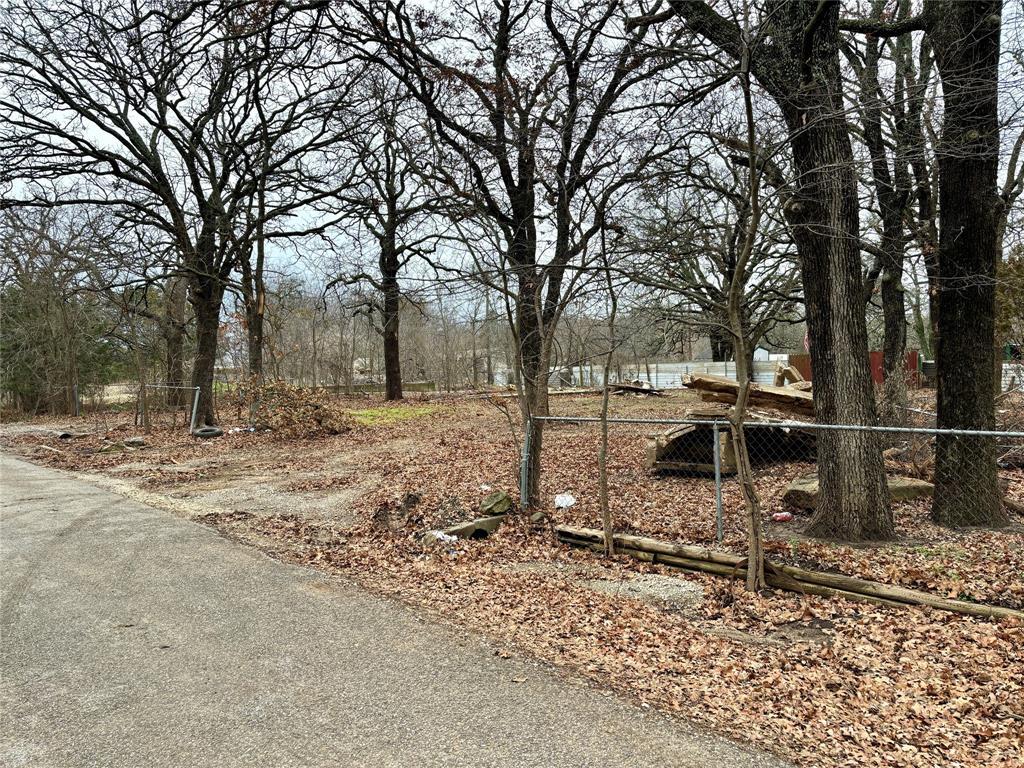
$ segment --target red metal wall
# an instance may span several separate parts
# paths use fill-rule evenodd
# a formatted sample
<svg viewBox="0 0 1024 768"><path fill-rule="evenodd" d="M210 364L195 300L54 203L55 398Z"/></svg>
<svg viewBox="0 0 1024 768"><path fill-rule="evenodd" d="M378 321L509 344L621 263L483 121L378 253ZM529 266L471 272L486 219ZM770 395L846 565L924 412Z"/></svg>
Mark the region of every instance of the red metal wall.
<svg viewBox="0 0 1024 768"><path fill-rule="evenodd" d="M907 351L905 366L910 386L919 387L919 353L915 350ZM812 381L810 354L796 354L789 356L789 364L794 366L806 380ZM883 374L883 352L873 350L870 354L870 368L873 381L878 384L882 384L884 379Z"/></svg>

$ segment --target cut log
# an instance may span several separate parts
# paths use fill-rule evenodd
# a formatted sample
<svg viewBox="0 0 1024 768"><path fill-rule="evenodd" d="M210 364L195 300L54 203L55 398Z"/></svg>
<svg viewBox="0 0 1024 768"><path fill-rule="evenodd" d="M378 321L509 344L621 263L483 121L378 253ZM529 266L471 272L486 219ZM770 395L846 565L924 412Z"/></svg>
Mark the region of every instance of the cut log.
<svg viewBox="0 0 1024 768"><path fill-rule="evenodd" d="M766 563L766 577L769 585L794 592L831 596L891 606L904 607L911 605L924 606L974 616L1024 620L1024 611L949 599L917 590L836 574L813 571L793 566ZM744 577L744 558L734 554L625 534L615 534L616 550L646 561L736 578ZM603 534L600 530L558 525L555 529L558 539L567 544L604 551Z"/></svg>
<svg viewBox="0 0 1024 768"><path fill-rule="evenodd" d="M804 416L814 416L813 394L790 387L781 387L751 383L749 390L749 404L754 407L773 408ZM739 388L738 382L728 378L706 374L690 375L683 383L687 387L699 391L703 399L734 404Z"/></svg>
<svg viewBox="0 0 1024 768"><path fill-rule="evenodd" d="M791 365L783 366L778 363L773 379L773 385L779 387L801 383L805 382L804 378L797 368Z"/></svg>
<svg viewBox="0 0 1024 768"><path fill-rule="evenodd" d="M797 384L805 381L804 377L796 367L792 365L787 365L783 370L783 384Z"/></svg>

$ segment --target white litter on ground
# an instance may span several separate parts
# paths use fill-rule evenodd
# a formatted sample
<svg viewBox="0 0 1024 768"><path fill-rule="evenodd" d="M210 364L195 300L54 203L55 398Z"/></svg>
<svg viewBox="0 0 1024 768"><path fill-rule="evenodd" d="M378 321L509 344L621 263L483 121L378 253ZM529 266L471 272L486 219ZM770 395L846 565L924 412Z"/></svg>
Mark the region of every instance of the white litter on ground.
<svg viewBox="0 0 1024 768"><path fill-rule="evenodd" d="M558 509L565 509L574 506L577 500L574 496L568 493L555 494L554 501L555 507Z"/></svg>

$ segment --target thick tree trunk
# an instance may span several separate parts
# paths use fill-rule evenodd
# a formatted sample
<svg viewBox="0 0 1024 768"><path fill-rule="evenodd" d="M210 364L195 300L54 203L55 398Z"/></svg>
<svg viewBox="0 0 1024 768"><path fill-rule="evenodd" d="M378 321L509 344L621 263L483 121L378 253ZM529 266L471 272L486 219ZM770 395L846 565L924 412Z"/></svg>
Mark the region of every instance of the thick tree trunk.
<svg viewBox="0 0 1024 768"><path fill-rule="evenodd" d="M213 425L217 423L214 405L213 386L218 349L220 314L223 295L223 284L215 277L197 276L193 279L190 299L193 305L196 323L196 349L193 369L192 386L199 388L199 396L197 425Z"/></svg>
<svg viewBox="0 0 1024 768"><path fill-rule="evenodd" d="M166 297L167 306L164 321L165 359L165 383L173 388L167 390L166 401L169 406L178 406L192 403L185 389L184 366L185 314L187 295L187 280L182 277L174 277L168 282Z"/></svg>
<svg viewBox="0 0 1024 768"><path fill-rule="evenodd" d="M819 136L812 154L823 152L824 156L800 174L806 178L815 175L818 182L804 185L808 192L813 188L818 194L804 197L799 204L806 207L801 225L793 229L800 257L805 294L817 420L822 423L873 425L876 421L864 312L859 302L861 273L859 253L856 241L856 196L844 193L845 184L834 179L845 171L852 172L849 144L844 136ZM818 466L821 488L821 500L810 525L812 534L848 540L892 538L894 530L888 503L880 445L874 434L861 430L827 431L818 434Z"/></svg>
<svg viewBox="0 0 1024 768"><path fill-rule="evenodd" d="M751 52L751 72L775 98L787 122L796 174L786 212L800 258L810 342L817 418L821 423L873 424L877 421L870 373L859 247L859 210L852 149L846 121L839 61L838 3L778 0L766 7L763 43ZM813 534L852 540L890 538L894 532L888 502L880 444L871 433L860 430L828 431L819 434L818 446L821 501L809 528ZM741 30L705 2L670 0L672 8L685 18L688 26L740 60L744 55Z"/></svg>
<svg viewBox="0 0 1024 768"><path fill-rule="evenodd" d="M249 365L248 371L251 378L262 379L264 374L264 313L263 306L265 302L265 296L261 296L251 311L247 310L247 350Z"/></svg>
<svg viewBox="0 0 1024 768"><path fill-rule="evenodd" d="M385 376L385 398L390 401L401 400L403 396L400 351L400 315L401 305L399 285L396 278L385 276L382 281L383 291L383 345Z"/></svg>
<svg viewBox="0 0 1024 768"><path fill-rule="evenodd" d="M884 423L895 424L901 422L907 402L907 377L905 367L907 331L906 304L902 282L904 259L905 238L901 221L897 215L896 221L886 223L882 241L883 263L881 282L881 295L883 318L883 404L881 418Z"/></svg>
<svg viewBox="0 0 1024 768"><path fill-rule="evenodd" d="M787 213L799 254L804 288L817 420L826 424L875 425L876 417L865 316L862 304L862 271L859 247L859 214L853 153L844 116L838 56L838 3L826 10L817 33L809 86L780 101L789 126L797 180ZM809 526L811 534L847 540L891 538L894 534L879 442L874 434L863 430L825 431L818 434L819 474L822 498ZM783 4L780 9L795 16L787 27L799 32L794 45L800 45L817 3Z"/></svg>
<svg viewBox="0 0 1024 768"><path fill-rule="evenodd" d="M713 325L709 331L709 340L711 348L712 362L722 362L729 361L734 359L734 346L732 337L727 326L723 325Z"/></svg>
<svg viewBox="0 0 1024 768"><path fill-rule="evenodd" d="M999 206L998 192L999 132L997 104L1001 2L994 0L965 3L930 0L926 5L930 35L942 82L944 102L942 138L937 150L939 170L939 265L941 288L937 364L937 425L945 429L993 429L996 387L993 357L995 321L995 284ZM942 435L937 439L933 520L946 526L1001 525L1007 522L998 487L994 439Z"/></svg>
<svg viewBox="0 0 1024 768"><path fill-rule="evenodd" d="M242 294L246 321L248 376L257 381L262 380L264 372L265 321L266 301L266 288L263 276L263 262L262 249L258 246L255 270L246 258L240 262Z"/></svg>
<svg viewBox="0 0 1024 768"><path fill-rule="evenodd" d="M524 421L528 426L529 457L527 468L528 506L535 509L540 503L541 460L543 445L544 423L532 417L548 415L548 402L549 356L539 315L540 289L536 275L532 267L525 267L520 271L516 301L516 326L522 390L520 398Z"/></svg>

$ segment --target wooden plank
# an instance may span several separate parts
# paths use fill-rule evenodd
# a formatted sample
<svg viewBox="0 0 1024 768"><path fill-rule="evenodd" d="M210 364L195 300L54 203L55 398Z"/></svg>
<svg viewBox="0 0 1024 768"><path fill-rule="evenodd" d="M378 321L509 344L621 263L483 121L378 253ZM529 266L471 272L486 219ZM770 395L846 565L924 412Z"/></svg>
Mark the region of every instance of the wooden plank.
<svg viewBox="0 0 1024 768"><path fill-rule="evenodd" d="M838 574L819 572L791 566L766 563L766 579L770 585L791 591L830 596L835 596L893 606L918 605L979 617L1024 619L1024 612L1014 609L949 599L917 590ZM634 551L654 556L655 562L725 575L740 571L744 558L730 553L625 534L615 534L614 539L617 548L628 554ZM556 536L567 543L582 546L603 548L603 534L600 530L556 525Z"/></svg>

